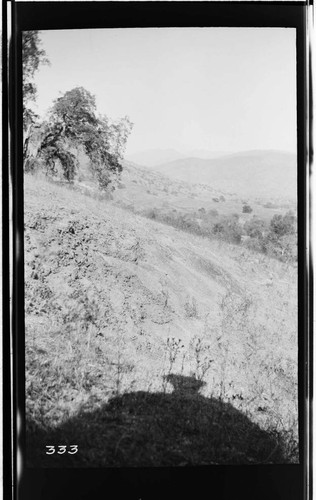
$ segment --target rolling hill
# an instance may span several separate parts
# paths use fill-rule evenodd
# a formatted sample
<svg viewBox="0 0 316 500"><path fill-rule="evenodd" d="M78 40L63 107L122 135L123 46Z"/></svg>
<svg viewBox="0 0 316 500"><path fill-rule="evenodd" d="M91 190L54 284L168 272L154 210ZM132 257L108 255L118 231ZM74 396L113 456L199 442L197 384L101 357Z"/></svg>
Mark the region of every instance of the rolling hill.
<svg viewBox="0 0 316 500"><path fill-rule="evenodd" d="M152 167L161 163L172 161L180 159L184 157L184 155L178 151L174 149L147 149L149 150L142 151L125 156L127 160L142 166Z"/></svg>
<svg viewBox="0 0 316 500"><path fill-rule="evenodd" d="M201 183L211 185L212 188L235 194L239 196L246 196L272 198L283 200L287 199L292 200L296 198L297 181L296 162L296 156L290 153L275 151L250 151L221 157L216 159L184 158L154 166L155 170L173 179L181 180L190 183Z"/></svg>
<svg viewBox="0 0 316 500"><path fill-rule="evenodd" d="M152 168L149 169L130 162L124 162L119 189L115 190L112 195L115 202L121 206L126 207L138 213L143 213L152 209L157 209L162 215L172 212L185 215L196 213L200 210L215 211L220 215L229 216L233 214L238 214L244 218L256 216L268 222L276 214L283 214L290 209L296 212L295 200L275 200L273 196L260 197L253 193L249 196L236 195L230 194L223 190L214 188L211 183L207 184L193 182L188 182L165 175ZM242 214L243 203L249 203L253 210L250 215Z"/></svg>
<svg viewBox="0 0 316 500"><path fill-rule="evenodd" d="M126 160L130 161L142 166L150 167L154 167L162 163L183 159L190 157L203 158L207 158L207 159L220 157L225 155L225 152L221 151L212 151L200 149L197 149L186 152L180 152L174 149L150 149L138 152L126 156Z"/></svg>

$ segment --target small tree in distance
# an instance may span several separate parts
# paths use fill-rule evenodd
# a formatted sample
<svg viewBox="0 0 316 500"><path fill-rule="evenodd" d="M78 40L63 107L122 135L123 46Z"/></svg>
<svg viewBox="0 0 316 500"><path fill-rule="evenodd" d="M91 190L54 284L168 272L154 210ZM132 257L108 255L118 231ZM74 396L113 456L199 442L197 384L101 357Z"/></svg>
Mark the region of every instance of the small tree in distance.
<svg viewBox="0 0 316 500"><path fill-rule="evenodd" d="M250 213L254 210L250 207L250 205L245 204L243 207L242 212L245 213Z"/></svg>

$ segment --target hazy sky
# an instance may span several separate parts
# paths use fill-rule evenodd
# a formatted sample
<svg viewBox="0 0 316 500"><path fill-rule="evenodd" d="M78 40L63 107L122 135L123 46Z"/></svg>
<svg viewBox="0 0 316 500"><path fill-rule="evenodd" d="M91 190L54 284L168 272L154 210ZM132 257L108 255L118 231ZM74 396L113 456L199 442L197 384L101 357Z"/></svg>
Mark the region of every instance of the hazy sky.
<svg viewBox="0 0 316 500"><path fill-rule="evenodd" d="M296 151L296 72L295 29L282 28L143 28L139 29L122 29L43 31L40 35L51 66L42 66L36 76L38 91L37 110L41 115L52 105L52 101L62 93L77 86L82 86L95 95L98 111L112 118L118 118L128 115L135 125L128 142L127 154L153 148L173 148L183 152L194 149L203 149L232 152L252 149L275 149Z"/></svg>

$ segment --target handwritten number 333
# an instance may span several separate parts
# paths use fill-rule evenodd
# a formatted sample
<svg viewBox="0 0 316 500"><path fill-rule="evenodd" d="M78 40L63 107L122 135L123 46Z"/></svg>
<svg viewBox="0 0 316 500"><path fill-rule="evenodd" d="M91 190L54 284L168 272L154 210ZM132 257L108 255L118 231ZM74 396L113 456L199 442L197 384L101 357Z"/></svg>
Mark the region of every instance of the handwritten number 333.
<svg viewBox="0 0 316 500"><path fill-rule="evenodd" d="M78 445L70 445L69 448L71 449L67 451L67 446L65 445L59 445L57 447L58 449L57 453L59 454L63 454L67 452L69 453L67 454L74 454L78 452ZM53 445L47 445L46 447L47 449L46 454L52 455L53 454L56 452L56 447Z"/></svg>

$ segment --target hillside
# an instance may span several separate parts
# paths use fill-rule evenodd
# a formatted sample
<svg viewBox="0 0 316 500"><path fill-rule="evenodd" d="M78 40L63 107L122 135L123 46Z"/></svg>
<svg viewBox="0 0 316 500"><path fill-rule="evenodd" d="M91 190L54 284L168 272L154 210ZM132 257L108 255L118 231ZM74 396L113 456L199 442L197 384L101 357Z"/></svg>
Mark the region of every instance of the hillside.
<svg viewBox="0 0 316 500"><path fill-rule="evenodd" d="M215 189L242 196L253 196L269 198L296 200L297 177L296 166L296 155L289 153L274 151L250 151L243 153L238 153L214 159L186 158L173 161L155 166L155 170L174 179L195 183L197 182L210 185Z"/></svg>
<svg viewBox="0 0 316 500"><path fill-rule="evenodd" d="M131 207L139 212L145 209L149 209L155 207L162 211L166 211L174 209L187 213L196 210L202 206L213 207L214 203L211 198L218 196L223 193L214 189L210 186L173 179L154 170L145 168L130 162L124 162L124 166L119 187L119 189L113 192L113 199L120 204Z"/></svg>
<svg viewBox="0 0 316 500"><path fill-rule="evenodd" d="M55 183L25 175L25 303L26 325L26 398L29 465L64 466L192 465L215 463L270 463L297 461L297 295L296 266L255 254L244 248L198 237L145 218L118 207L113 201L100 201ZM43 455L42 451L48 442L78 444L81 453L54 458Z"/></svg>
<svg viewBox="0 0 316 500"><path fill-rule="evenodd" d="M157 209L161 214L165 214L176 211L180 214L191 214L200 210L217 211L219 215L231 215L235 213L245 217L242 213L242 208L245 203L249 203L253 210L250 217L257 216L269 222L274 214L284 213L290 209L296 212L296 206L295 201L277 201L271 196L257 196L255 192L245 197L228 193L222 189L213 187L212 183L208 184L198 183L196 178L193 182L186 182L163 174L154 169L149 169L130 162L125 161L120 183L117 190L113 192L113 198L119 205L127 207L139 213ZM271 205L266 205L268 200Z"/></svg>

